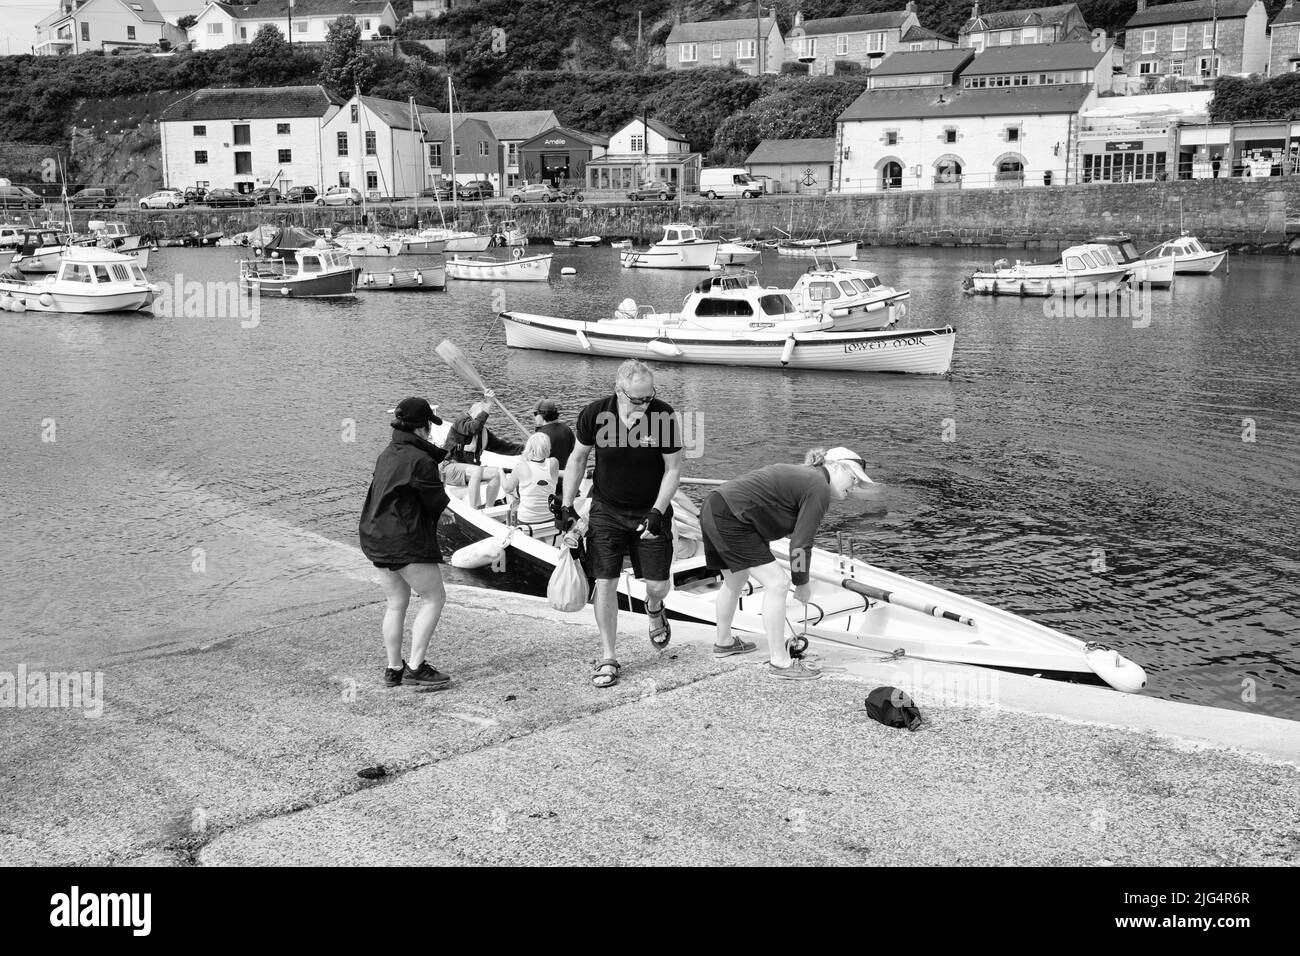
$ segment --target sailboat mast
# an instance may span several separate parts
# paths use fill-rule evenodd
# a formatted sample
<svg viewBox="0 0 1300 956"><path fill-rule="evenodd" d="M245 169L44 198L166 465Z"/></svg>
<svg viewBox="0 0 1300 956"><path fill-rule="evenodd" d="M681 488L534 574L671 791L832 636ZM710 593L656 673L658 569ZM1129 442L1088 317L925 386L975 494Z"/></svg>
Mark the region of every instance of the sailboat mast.
<svg viewBox="0 0 1300 956"><path fill-rule="evenodd" d="M450 145L451 173L451 198L453 202L458 201L455 158L454 107L452 81L449 74L448 79L448 102Z"/></svg>

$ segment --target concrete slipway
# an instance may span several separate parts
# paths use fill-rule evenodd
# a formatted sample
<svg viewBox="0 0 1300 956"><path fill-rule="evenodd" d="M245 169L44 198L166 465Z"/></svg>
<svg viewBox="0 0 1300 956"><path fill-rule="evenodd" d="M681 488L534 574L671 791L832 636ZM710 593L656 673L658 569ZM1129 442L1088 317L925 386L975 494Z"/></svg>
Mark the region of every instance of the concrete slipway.
<svg viewBox="0 0 1300 956"><path fill-rule="evenodd" d="M822 681L791 685L765 677L762 652L715 662L711 629L675 622L672 646L661 654L648 645L643 618L621 615L623 681L611 691L592 688L588 676L598 645L589 611L562 615L535 598L453 585L431 659L456 679L454 688L436 694L382 687L378 594L360 563L339 578L345 607L186 649L137 654L106 666L106 705L99 720L66 710L0 710L5 786L0 789L0 864L836 864L1293 865L1300 861L1300 723L963 667L869 659L861 651L814 644L828 673ZM912 688L929 720L918 733L886 728L865 716L863 698L883 682ZM356 772L376 765L386 776L367 782Z"/></svg>

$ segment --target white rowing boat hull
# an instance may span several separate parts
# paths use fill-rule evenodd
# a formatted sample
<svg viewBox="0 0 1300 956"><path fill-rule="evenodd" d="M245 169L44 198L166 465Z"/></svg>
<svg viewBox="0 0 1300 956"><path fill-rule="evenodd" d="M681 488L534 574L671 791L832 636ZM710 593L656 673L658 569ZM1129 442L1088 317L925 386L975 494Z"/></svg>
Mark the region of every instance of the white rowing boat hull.
<svg viewBox="0 0 1300 956"><path fill-rule="evenodd" d="M456 257L446 262L446 275L452 278L475 281L548 281L554 255L545 254L506 260L478 259L464 259Z"/></svg>
<svg viewBox="0 0 1300 956"><path fill-rule="evenodd" d="M717 265L746 265L761 257L761 250L735 243L724 243L719 246L715 259Z"/></svg>
<svg viewBox="0 0 1300 956"><path fill-rule="evenodd" d="M984 294L1035 297L1065 296L1074 297L1096 294L1109 294L1116 290L1130 272L1126 267L1122 269L1082 274L1056 273L1010 269L991 273L976 273L971 276L974 293Z"/></svg>
<svg viewBox="0 0 1300 956"><path fill-rule="evenodd" d="M814 259L850 259L857 255L858 243L854 241L826 242L795 241L779 243L777 250L779 255L788 257Z"/></svg>
<svg viewBox="0 0 1300 956"><path fill-rule="evenodd" d="M669 335L656 328L636 327L636 323L585 322L508 311L501 314L509 347L684 363L850 371L943 374L950 369L956 332L951 327L880 332L816 331L772 334L686 329L676 329Z"/></svg>
<svg viewBox="0 0 1300 956"><path fill-rule="evenodd" d="M787 634L800 634L858 648L879 655L982 666L1107 681L1121 691L1136 692L1146 684L1141 668L1112 651L1105 651L1010 612L824 549L814 548L811 561L810 602L806 606L787 599ZM454 522L462 534L472 539L494 538L505 547L507 566L522 559L541 577L554 567L559 555L550 528L538 528L539 538L509 528L498 519L505 515L505 505L474 510L453 493L445 519ZM664 603L677 616L709 624L715 623L720 576L705 569L701 553L674 560L671 567L674 585ZM762 587L751 579L732 624L736 631L763 634ZM627 573L618 578L618 592L643 608L645 598L644 583ZM841 586L844 579L889 593L888 601L866 596ZM772 542L772 553L788 573L789 563L788 540ZM692 516L683 523L673 520L679 546L683 525L693 523L698 531L698 519ZM675 548L675 553L691 552L690 544Z"/></svg>
<svg viewBox="0 0 1300 956"><path fill-rule="evenodd" d="M1214 272L1222 265L1228 254L1226 250L1220 252L1194 256L1178 256L1175 261L1175 272L1183 274L1210 274Z"/></svg>

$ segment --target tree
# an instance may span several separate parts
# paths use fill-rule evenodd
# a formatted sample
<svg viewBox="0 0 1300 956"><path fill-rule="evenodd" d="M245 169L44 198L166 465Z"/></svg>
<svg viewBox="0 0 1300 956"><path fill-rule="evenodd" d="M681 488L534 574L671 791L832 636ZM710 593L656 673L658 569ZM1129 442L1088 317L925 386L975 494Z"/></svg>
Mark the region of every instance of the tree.
<svg viewBox="0 0 1300 956"><path fill-rule="evenodd" d="M193 14L188 14L178 19L176 25L181 29L187 31L195 25L197 21L197 15Z"/></svg>
<svg viewBox="0 0 1300 956"><path fill-rule="evenodd" d="M363 47L361 29L354 16L345 15L337 18L330 24L326 38L326 46L319 75L321 83L343 96L351 96L356 87L367 92L379 73L379 65L374 54Z"/></svg>

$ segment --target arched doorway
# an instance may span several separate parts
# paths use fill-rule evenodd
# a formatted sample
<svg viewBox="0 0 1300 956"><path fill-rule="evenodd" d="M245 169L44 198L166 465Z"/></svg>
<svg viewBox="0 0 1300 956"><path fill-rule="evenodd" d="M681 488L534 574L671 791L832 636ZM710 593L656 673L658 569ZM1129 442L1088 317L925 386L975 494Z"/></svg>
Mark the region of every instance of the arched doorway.
<svg viewBox="0 0 1300 956"><path fill-rule="evenodd" d="M881 189L901 189L903 178L903 166L901 162L895 159L885 159L878 164L879 176L879 185Z"/></svg>
<svg viewBox="0 0 1300 956"><path fill-rule="evenodd" d="M945 154L934 161L934 184L936 188L960 188L964 167L964 163L962 159L954 154Z"/></svg>

